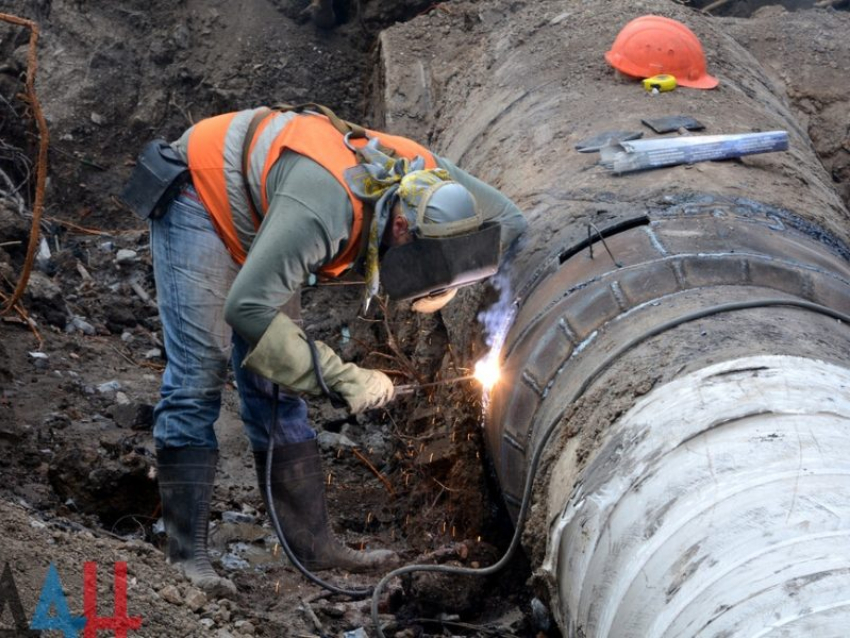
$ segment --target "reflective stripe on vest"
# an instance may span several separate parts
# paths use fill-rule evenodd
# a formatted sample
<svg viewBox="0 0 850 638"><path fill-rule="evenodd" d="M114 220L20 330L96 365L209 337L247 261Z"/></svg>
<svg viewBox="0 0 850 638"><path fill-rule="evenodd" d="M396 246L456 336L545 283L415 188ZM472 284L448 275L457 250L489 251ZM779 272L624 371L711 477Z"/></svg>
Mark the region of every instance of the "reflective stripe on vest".
<svg viewBox="0 0 850 638"><path fill-rule="evenodd" d="M255 234L255 229L249 210L241 174L241 147L255 110L247 110L204 119L192 128L188 142L187 155L193 183L205 207L210 214L215 229L236 262L241 264Z"/></svg>
<svg viewBox="0 0 850 638"><path fill-rule="evenodd" d="M244 262L255 232L244 191L241 169L242 144L255 109L210 118L197 124L190 135L188 149L189 165L196 190L213 219L214 226L235 261L240 264ZM346 247L318 272L324 276L335 277L346 271L356 259L360 251L364 219L363 203L352 194L344 180L344 171L357 163L356 157L344 144L343 137L324 116L310 113L297 114L289 113L271 113L257 128L249 152L248 182L264 216L269 206L266 190L266 181L271 168L285 150L291 150L312 159L331 173L348 193L353 212L353 222ZM398 155L411 159L417 156L423 157L427 168L437 167L432 154L422 146L406 138L370 131L370 135L377 136L383 145L394 149Z"/></svg>

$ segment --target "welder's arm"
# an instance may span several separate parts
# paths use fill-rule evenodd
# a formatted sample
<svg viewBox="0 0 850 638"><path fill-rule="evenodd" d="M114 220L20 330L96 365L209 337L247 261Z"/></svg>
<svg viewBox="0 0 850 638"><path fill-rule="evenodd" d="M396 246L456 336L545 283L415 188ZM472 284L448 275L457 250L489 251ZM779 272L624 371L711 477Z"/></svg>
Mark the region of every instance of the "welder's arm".
<svg viewBox="0 0 850 638"><path fill-rule="evenodd" d="M468 189L473 195L485 221L493 221L501 223L501 251L503 256L508 249L527 228L528 224L520 209L507 197L495 188L464 171L445 158L437 157L438 165L448 171L453 179Z"/></svg>
<svg viewBox="0 0 850 638"><path fill-rule="evenodd" d="M282 312L275 317L264 335L242 364L249 369L293 391L319 395L321 390L315 371L309 346L304 332ZM394 387L389 377L379 371L361 368L352 363L346 363L328 346L318 340L315 344L318 354L319 365L326 385L342 396L352 413L357 413L386 404L394 396Z"/></svg>
<svg viewBox="0 0 850 638"><path fill-rule="evenodd" d="M286 174L287 192L273 192L269 209L244 265L232 285L225 304L225 320L253 347L242 365L294 391L318 395L321 391L304 332L280 309L300 288L312 272L316 271L344 246L348 236L351 213L347 197L338 182L321 168L316 170L302 161ZM343 396L353 412L381 405L392 397L392 384L386 375L343 362L326 344L316 342L325 384ZM288 192L305 193L303 197L293 197ZM305 188L298 188L300 179L308 183Z"/></svg>

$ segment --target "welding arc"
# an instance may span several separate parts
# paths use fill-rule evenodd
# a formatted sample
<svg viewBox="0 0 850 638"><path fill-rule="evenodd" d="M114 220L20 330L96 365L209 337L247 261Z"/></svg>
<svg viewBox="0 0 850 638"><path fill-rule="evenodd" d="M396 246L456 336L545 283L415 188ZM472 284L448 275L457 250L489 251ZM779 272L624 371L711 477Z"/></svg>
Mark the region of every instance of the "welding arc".
<svg viewBox="0 0 850 638"><path fill-rule="evenodd" d="M470 568L420 564L401 567L385 575L372 590L371 616L378 638L386 638L379 621L378 608L380 594L391 579L411 572L424 571L458 575L489 576L503 569L513 556L519 546L531 501L531 495L535 476L546 445L562 420L559 416L551 422L535 446L526 476L521 503L514 533L508 548L500 559L492 565L484 568ZM774 298L721 304L695 311L652 327L646 331L637 335L606 358L603 362L584 378L582 383L563 405L567 406L573 403L620 357L633 348L654 337L686 323L722 313L776 306L796 307L830 317L850 327L850 315L816 303L793 299Z"/></svg>
<svg viewBox="0 0 850 638"><path fill-rule="evenodd" d="M265 491L266 501L269 505L268 512L277 536L284 552L292 564L310 581L328 591L355 599L361 599L369 597L374 589L370 588L345 589L324 581L306 568L297 558L287 542L275 507L272 492L272 481L271 477L274 449L274 428L277 423L279 400L279 384L273 384L272 390L273 394L271 423L268 429L269 440L266 455L265 480Z"/></svg>

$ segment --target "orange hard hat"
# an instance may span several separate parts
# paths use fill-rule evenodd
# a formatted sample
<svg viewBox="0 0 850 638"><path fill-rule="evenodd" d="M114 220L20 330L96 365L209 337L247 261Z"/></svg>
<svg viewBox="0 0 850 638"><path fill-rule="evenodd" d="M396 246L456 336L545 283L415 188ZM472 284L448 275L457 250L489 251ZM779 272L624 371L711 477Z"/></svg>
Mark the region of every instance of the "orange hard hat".
<svg viewBox="0 0 850 638"><path fill-rule="evenodd" d="M647 15L635 19L626 24L617 36L610 50L605 53L605 59L615 68L625 74L636 77L645 78L661 74L669 74L675 77L679 85L692 88L709 89L717 86L718 80L707 73L704 52L697 36L685 25L675 20L659 16Z"/></svg>

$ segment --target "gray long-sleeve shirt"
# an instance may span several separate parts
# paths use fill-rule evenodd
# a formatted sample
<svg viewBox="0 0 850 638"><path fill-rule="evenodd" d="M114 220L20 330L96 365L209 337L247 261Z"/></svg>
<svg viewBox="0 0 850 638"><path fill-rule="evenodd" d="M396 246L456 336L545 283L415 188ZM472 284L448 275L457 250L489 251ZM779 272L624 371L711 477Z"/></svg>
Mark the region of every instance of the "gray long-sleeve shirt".
<svg viewBox="0 0 850 638"><path fill-rule="evenodd" d="M353 211L347 192L331 173L315 162L294 152L285 152L270 170L266 184L269 208L249 251L248 256L227 297L225 309L225 320L253 346L258 342L279 310L307 281L311 273L315 273L341 251L348 241L353 219ZM437 157L437 163L473 194L484 219L501 223L501 248L506 249L525 229L528 224L519 209L499 191L465 172L446 159Z"/></svg>

